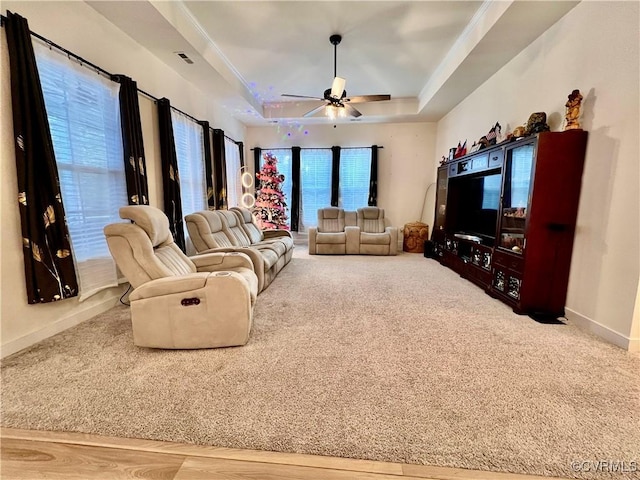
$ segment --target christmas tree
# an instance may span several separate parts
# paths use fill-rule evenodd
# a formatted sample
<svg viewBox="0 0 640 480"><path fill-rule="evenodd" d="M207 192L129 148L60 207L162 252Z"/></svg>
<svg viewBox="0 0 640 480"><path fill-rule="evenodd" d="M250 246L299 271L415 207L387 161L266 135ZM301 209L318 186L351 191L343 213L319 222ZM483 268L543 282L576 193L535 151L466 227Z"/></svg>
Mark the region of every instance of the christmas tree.
<svg viewBox="0 0 640 480"><path fill-rule="evenodd" d="M268 152L263 155L264 163L260 171L256 175L260 187L257 193L255 205L253 209L253 213L256 220L262 229L289 229L285 198L281 188L284 181L284 175L278 173L277 166L277 158Z"/></svg>

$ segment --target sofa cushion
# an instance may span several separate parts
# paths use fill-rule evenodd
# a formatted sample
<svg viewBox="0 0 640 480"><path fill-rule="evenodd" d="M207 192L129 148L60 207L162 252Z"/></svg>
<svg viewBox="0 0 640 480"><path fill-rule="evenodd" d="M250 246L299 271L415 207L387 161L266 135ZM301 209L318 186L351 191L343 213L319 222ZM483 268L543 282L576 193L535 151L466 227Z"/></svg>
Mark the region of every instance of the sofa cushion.
<svg viewBox="0 0 640 480"><path fill-rule="evenodd" d="M233 207L228 209L238 216L240 225L252 244L258 243L264 239L264 235L262 231L255 223L255 221L251 211L245 208L237 207Z"/></svg>
<svg viewBox="0 0 640 480"><path fill-rule="evenodd" d="M277 252L270 248L266 247L254 246L254 248L259 251L260 254L263 259L265 271L271 269L277 262L281 255Z"/></svg>
<svg viewBox="0 0 640 480"><path fill-rule="evenodd" d="M284 252L288 252L294 249L294 243L292 237L281 237L270 239L266 239L258 243L257 245L273 245L271 244L282 245L284 248Z"/></svg>
<svg viewBox="0 0 640 480"><path fill-rule="evenodd" d="M385 230L384 209L376 207L365 207L357 209L357 225L361 230L362 232L373 233L383 233Z"/></svg>
<svg viewBox="0 0 640 480"><path fill-rule="evenodd" d="M219 215L218 211L212 211L206 210L188 214L185 218L189 235L194 246L198 252L214 248L225 248L235 246L223 229L223 218Z"/></svg>
<svg viewBox="0 0 640 480"><path fill-rule="evenodd" d="M390 241L390 235L386 234L361 232L360 235L360 243L367 245L389 245Z"/></svg>
<svg viewBox="0 0 640 480"><path fill-rule="evenodd" d="M346 244L346 235L343 231L338 233L319 233L316 238L316 244Z"/></svg>
<svg viewBox="0 0 640 480"><path fill-rule="evenodd" d="M321 233L335 233L344 231L345 223L345 214L343 209L336 207L328 207L317 210L318 221L317 230Z"/></svg>
<svg viewBox="0 0 640 480"><path fill-rule="evenodd" d="M226 210L219 210L215 212L222 217L223 230L227 235L234 246L239 246L246 247L251 245L251 241L240 225L238 216L233 212Z"/></svg>
<svg viewBox="0 0 640 480"><path fill-rule="evenodd" d="M146 205L136 205L134 206L127 206L119 208L119 214L121 218L130 220L143 229L148 236L154 248L170 240L172 241L168 218L160 209Z"/></svg>

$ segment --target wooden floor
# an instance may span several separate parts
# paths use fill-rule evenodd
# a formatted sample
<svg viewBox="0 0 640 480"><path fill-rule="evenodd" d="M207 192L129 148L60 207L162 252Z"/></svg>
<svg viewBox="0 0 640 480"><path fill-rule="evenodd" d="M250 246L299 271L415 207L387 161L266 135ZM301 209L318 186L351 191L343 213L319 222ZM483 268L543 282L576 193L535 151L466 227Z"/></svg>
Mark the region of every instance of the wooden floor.
<svg viewBox="0 0 640 480"><path fill-rule="evenodd" d="M0 431L1 449L0 477L4 480L40 480L44 479L93 480L147 479L152 480L299 480L409 480L413 479L466 480L550 480L546 477L392 463L318 456L188 445L175 443L99 436L86 434L34 431L5 428Z"/></svg>

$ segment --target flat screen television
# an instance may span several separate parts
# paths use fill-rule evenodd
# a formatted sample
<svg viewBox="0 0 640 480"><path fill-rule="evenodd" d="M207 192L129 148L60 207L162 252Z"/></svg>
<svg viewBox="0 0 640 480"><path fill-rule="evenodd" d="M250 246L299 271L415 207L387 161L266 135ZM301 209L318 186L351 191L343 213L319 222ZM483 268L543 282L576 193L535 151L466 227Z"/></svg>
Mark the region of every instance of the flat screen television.
<svg viewBox="0 0 640 480"><path fill-rule="evenodd" d="M453 233L457 233L476 236L481 238L483 244L493 246L495 242L497 215L499 207L502 176L498 170L481 175L456 177L450 181L450 186L456 191L457 201L453 222L450 226Z"/></svg>

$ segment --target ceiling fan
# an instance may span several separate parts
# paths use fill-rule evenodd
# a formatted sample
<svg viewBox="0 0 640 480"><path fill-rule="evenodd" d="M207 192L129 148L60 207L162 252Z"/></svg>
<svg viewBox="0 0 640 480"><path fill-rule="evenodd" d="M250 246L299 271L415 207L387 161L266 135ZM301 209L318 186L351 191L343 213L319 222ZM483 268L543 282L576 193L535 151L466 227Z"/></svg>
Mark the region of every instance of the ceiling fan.
<svg viewBox="0 0 640 480"><path fill-rule="evenodd" d="M346 83L345 79L337 76L337 45L341 43L342 37L338 34L332 34L329 39L334 48L334 79L331 88L325 90L322 98L302 95L282 94L285 97L317 99L325 101L326 103L304 114L303 117L310 117L324 110L329 118L344 117L348 115L357 118L363 114L350 104L353 103L359 103L390 100L391 96L387 94L379 95L368 95L348 97L344 88Z"/></svg>

